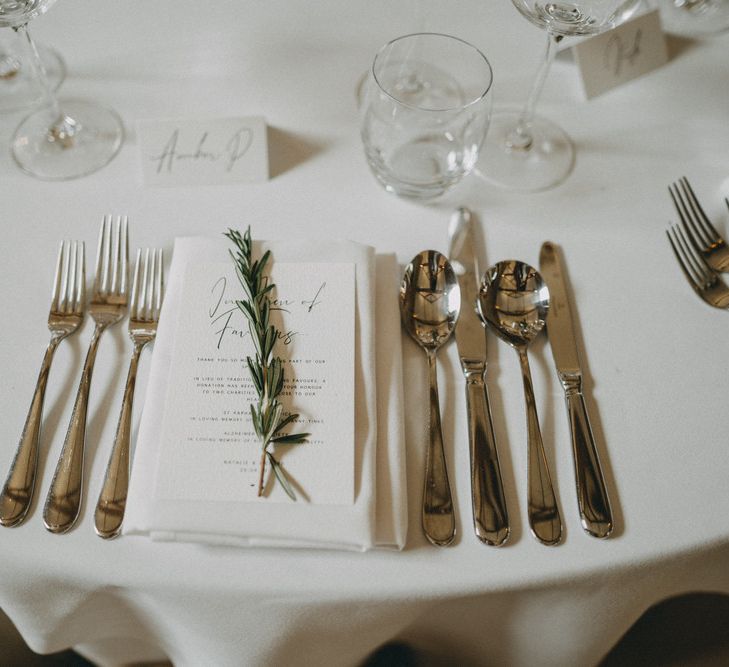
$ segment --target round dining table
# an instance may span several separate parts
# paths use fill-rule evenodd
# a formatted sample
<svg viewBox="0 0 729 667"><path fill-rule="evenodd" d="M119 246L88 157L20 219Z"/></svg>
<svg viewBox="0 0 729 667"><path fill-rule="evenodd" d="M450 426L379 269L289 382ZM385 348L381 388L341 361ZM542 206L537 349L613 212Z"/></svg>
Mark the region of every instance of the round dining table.
<svg viewBox="0 0 729 667"><path fill-rule="evenodd" d="M34 652L49 653L72 648L99 666L168 659L176 665L358 665L384 643L400 641L437 660L460 665L595 665L649 607L687 592L729 593L729 314L700 301L682 274L664 232L677 218L667 187L686 175L716 228L729 231L729 102L728 33L704 37L666 35L667 63L587 100L572 50L561 50L548 77L537 111L566 129L577 149L573 170L563 184L538 194L502 189L490 184L488 150L465 179L439 199L423 203L387 194L368 170L359 134L358 89L379 47L397 36L424 31L455 35L477 46L493 65L493 107L522 105L544 52L545 33L524 19L509 0L471 0L200 2L188 0L59 1L29 25L36 40L62 53L68 74L59 91L61 98L86 98L117 110L126 136L119 154L99 172L71 181L38 181L18 169L10 153L11 137L24 112L0 115L0 274L3 284L0 326L0 476L11 467L48 337L46 323L57 247L64 238L86 241L89 280L99 225L105 214L128 214L131 247L164 247L169 261L175 237L218 236L229 227L252 227L258 239L352 240L396 255L401 268L424 248L448 253L448 222L454 208L468 206L477 221L480 265L516 258L538 267L540 247L547 239L561 247L573 296L576 334L583 366L585 397L614 515L615 528L607 540L588 536L580 526L567 413L547 338L541 334L530 349L535 396L565 535L558 546L544 546L531 536L527 520L527 430L518 360L512 350L489 333L487 382L511 528L509 540L499 549L481 543L473 533L465 388L456 345L447 344L439 354L442 426L457 526L455 542L435 548L424 538L420 522L428 407L426 360L413 342L403 335L404 420L407 462L408 532L403 550L275 549L160 542L138 535L102 541L94 532L94 510L115 432L131 347L125 324L111 328L100 343L88 410L84 500L77 525L61 536L45 530L41 511L61 448L93 322L87 316L82 329L59 347L47 387L35 500L23 525L0 528L0 606ZM260 115L268 125L269 178L265 182L157 187L142 178L139 120L228 118ZM137 433L154 345L142 353L131 433Z"/></svg>

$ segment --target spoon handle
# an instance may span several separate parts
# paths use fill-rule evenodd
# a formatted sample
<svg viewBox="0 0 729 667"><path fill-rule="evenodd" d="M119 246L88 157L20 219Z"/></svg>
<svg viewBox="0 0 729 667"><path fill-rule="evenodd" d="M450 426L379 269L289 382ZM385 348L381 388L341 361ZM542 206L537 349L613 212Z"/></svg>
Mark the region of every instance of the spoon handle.
<svg viewBox="0 0 729 667"><path fill-rule="evenodd" d="M561 540L562 523L553 488L544 450L535 402L532 382L528 359L525 348L519 348L518 351L522 375L526 405L528 437L528 518L532 532L538 541L546 545L555 545Z"/></svg>
<svg viewBox="0 0 729 667"><path fill-rule="evenodd" d="M429 366L430 404L429 445L427 450L422 513L422 524L425 535L432 544L439 546L445 546L451 543L455 536L455 519L443 445L437 379L436 356L434 350L428 348L427 353Z"/></svg>

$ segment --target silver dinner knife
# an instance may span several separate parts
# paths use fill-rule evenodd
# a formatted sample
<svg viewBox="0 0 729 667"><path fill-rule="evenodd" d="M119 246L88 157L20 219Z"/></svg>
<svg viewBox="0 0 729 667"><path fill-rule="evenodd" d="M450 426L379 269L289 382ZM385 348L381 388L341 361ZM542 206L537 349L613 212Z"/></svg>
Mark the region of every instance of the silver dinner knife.
<svg viewBox="0 0 729 667"><path fill-rule="evenodd" d="M547 322L547 332L559 379L565 391L572 443L578 503L582 526L587 533L598 538L608 537L613 528L613 517L589 419L582 391L582 374L568 298L563 266L557 246L550 242L544 242L540 254L540 271L548 286L551 298L550 313Z"/></svg>
<svg viewBox="0 0 729 667"><path fill-rule="evenodd" d="M473 519L475 533L482 542L494 546L502 545L509 536L510 531L485 378L487 367L487 343L486 332L477 310L477 302L480 279L470 210L460 207L451 217L449 228L450 244L450 260L457 275L461 291L461 313L455 330L455 334L462 370L465 376L469 430Z"/></svg>

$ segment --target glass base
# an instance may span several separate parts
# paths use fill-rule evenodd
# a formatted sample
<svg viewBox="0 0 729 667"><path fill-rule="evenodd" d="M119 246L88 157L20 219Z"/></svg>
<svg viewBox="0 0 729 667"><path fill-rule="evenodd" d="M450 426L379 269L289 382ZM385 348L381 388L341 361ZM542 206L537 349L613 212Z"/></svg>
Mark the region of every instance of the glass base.
<svg viewBox="0 0 729 667"><path fill-rule="evenodd" d="M21 54L0 47L0 113L6 113L30 108L40 103L43 99L43 92L41 88L25 53ZM38 50L45 68L51 90L57 90L67 74L64 62L57 52L47 47L38 46Z"/></svg>
<svg viewBox="0 0 729 667"><path fill-rule="evenodd" d="M536 115L529 126L531 143L522 147L511 139L519 120L521 111L514 109L494 112L484 147L476 171L488 182L507 189L534 192L553 188L565 180L574 167L575 153L573 143L567 134L557 124Z"/></svg>
<svg viewBox="0 0 729 667"><path fill-rule="evenodd" d="M51 116L51 112L47 107L35 112L21 122L14 135L12 145L13 158L22 170L37 178L47 180L69 180L92 173L104 166L117 154L123 142L123 126L120 118L114 111L84 100L59 100L64 122L60 123L60 118Z"/></svg>

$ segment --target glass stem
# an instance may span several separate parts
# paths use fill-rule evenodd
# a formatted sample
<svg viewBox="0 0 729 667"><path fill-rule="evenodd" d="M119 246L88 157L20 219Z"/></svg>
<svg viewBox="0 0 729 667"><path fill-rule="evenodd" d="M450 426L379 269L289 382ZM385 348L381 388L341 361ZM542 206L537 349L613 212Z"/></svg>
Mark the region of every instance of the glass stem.
<svg viewBox="0 0 729 667"><path fill-rule="evenodd" d="M529 127L534 116L536 106L542 92L547 76L555 57L558 45L564 37L548 32L547 46L544 59L537 72L524 108L520 115L517 125L507 138L507 145L510 150L527 150L531 147L533 140Z"/></svg>
<svg viewBox="0 0 729 667"><path fill-rule="evenodd" d="M37 48L29 32L26 24L16 29L23 33L31 53L31 63L36 77L42 89L45 101L52 113L54 118L60 117L61 113L57 99L49 83L47 73Z"/></svg>
<svg viewBox="0 0 729 667"><path fill-rule="evenodd" d="M55 143L64 149L73 147L75 136L81 128L73 119L62 112L56 95L49 82L46 70L37 48L27 28L27 24L16 29L23 32L31 53L31 62L37 79L41 87L45 103L49 110L50 116L53 120L47 131L47 140L51 143Z"/></svg>

